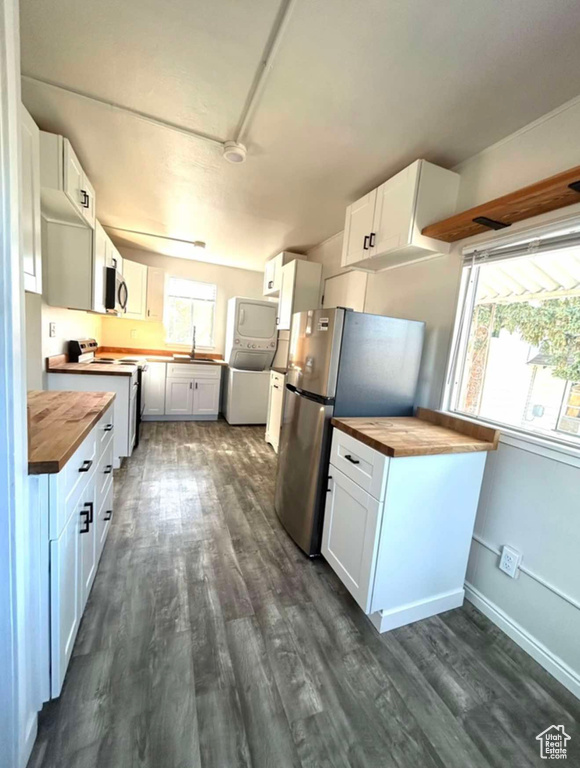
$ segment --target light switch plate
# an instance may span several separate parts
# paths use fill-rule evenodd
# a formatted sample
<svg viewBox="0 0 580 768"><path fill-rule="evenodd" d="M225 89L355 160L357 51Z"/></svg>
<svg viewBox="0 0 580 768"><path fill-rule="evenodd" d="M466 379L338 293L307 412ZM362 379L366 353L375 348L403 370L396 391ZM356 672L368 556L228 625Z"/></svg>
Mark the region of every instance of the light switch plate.
<svg viewBox="0 0 580 768"><path fill-rule="evenodd" d="M49 325L49 337L53 338L56 337L56 323L54 322L50 322Z"/></svg>

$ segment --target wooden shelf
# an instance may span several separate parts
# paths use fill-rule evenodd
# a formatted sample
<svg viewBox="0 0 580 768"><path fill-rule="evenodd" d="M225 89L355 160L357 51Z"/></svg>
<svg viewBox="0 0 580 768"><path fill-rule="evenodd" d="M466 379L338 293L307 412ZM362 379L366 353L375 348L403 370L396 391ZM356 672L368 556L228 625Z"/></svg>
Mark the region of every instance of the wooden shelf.
<svg viewBox="0 0 580 768"><path fill-rule="evenodd" d="M580 202L580 186L577 191L571 188L570 184L580 184L580 165L566 171L503 196L428 226L422 230L422 235L438 240L450 243L478 234L502 228L501 226L494 227L475 222L476 218L483 217L507 226L513 223Z"/></svg>

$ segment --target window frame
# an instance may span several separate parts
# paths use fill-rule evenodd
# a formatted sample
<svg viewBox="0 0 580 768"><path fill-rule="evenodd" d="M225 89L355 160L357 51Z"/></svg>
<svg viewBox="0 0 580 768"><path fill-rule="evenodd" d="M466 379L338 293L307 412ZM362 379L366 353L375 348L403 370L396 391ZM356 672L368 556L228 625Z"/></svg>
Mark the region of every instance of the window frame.
<svg viewBox="0 0 580 768"><path fill-rule="evenodd" d="M464 254L475 250L472 246L463 250L464 258L452 333L441 400L441 410L449 414L477 424L493 427L500 431L500 443L509 444L580 467L580 447L564 438L543 434L483 417L463 413L457 407L467 356L470 322L475 304L480 265L469 261ZM510 239L519 240L546 235L555 229L553 223L541 228L520 231ZM483 240L481 250L490 249L510 243L508 238L495 238ZM579 217L566 220L572 224L580 222Z"/></svg>
<svg viewBox="0 0 580 768"><path fill-rule="evenodd" d="M164 300L164 311L163 322L165 333L165 345L169 346L185 348L191 348L191 344L173 341L168 338L168 333L169 329L167 319L167 314L169 310L169 298L179 298L186 299L190 297L181 297L174 294L170 294L169 289L172 278L178 280L185 280L189 282L214 287L214 297L212 300L191 298L191 301L204 301L212 304L211 345L196 344L196 349L205 350L215 350L215 331L216 307L218 296L218 284L207 281L197 280L192 278L168 274L165 281Z"/></svg>

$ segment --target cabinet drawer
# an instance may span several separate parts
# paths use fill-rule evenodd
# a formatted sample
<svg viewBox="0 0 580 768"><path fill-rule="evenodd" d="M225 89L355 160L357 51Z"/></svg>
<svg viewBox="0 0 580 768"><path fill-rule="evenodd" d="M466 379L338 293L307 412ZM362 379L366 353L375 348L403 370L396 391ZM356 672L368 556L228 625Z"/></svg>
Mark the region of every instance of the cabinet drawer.
<svg viewBox="0 0 580 768"><path fill-rule="evenodd" d="M338 429L334 428L333 433L331 455L330 462L340 469L344 474L372 496L381 502L384 498L388 465L388 458L382 454L350 436Z"/></svg>
<svg viewBox="0 0 580 768"><path fill-rule="evenodd" d="M104 448L96 470L96 490L97 496L96 505L99 509L106 491L107 485L113 476L114 442L111 437Z"/></svg>
<svg viewBox="0 0 580 768"><path fill-rule="evenodd" d="M59 486L62 482L61 490L62 494L62 498L69 498L71 493L85 480L86 480L91 472L96 460L98 460L97 453L97 431L93 429L65 466L59 476Z"/></svg>
<svg viewBox="0 0 580 768"><path fill-rule="evenodd" d="M200 377L219 378L221 371L221 367L217 365L178 363L173 364L167 363L167 378L195 378Z"/></svg>
<svg viewBox="0 0 580 768"><path fill-rule="evenodd" d="M114 434L114 406L112 403L97 424L95 430L97 437L97 449L100 456L102 454L104 447Z"/></svg>
<svg viewBox="0 0 580 768"><path fill-rule="evenodd" d="M278 387L283 388L285 383L285 375L271 370L270 377L270 382L273 386L275 383Z"/></svg>

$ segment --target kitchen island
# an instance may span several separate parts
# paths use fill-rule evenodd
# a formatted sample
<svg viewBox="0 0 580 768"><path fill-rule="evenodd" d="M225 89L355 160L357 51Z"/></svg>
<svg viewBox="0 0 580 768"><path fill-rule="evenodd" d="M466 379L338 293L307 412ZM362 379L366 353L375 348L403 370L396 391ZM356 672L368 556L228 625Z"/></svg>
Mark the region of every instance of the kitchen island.
<svg viewBox="0 0 580 768"><path fill-rule="evenodd" d="M500 432L451 415L419 408L415 417L332 418L333 433L322 544L322 554L378 630L383 632L463 605L464 581L487 452L497 448Z"/></svg>

